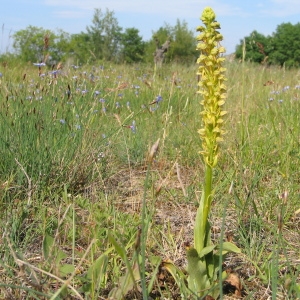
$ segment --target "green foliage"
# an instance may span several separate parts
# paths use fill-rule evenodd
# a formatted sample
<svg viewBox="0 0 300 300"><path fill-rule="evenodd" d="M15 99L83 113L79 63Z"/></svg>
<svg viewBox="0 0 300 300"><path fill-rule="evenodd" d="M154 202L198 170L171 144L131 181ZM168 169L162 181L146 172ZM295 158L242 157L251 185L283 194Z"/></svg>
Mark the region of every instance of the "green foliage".
<svg viewBox="0 0 300 300"><path fill-rule="evenodd" d="M257 31L253 31L250 35L250 36L245 37L244 40L241 40L239 45L236 47L236 51L235 54L237 59L243 59L244 52L245 50L245 55L244 60L249 61L257 63L261 63L267 58L270 53L271 49L271 39L270 37L266 37L262 34L258 33ZM245 44L245 48L244 50L244 46Z"/></svg>
<svg viewBox="0 0 300 300"><path fill-rule="evenodd" d="M135 28L126 28L124 33L122 33L121 38L121 43L122 47L120 55L120 59L125 62L127 63L140 62L143 60L145 44L143 41L141 36L139 36L139 30Z"/></svg>
<svg viewBox="0 0 300 300"><path fill-rule="evenodd" d="M108 61L117 60L119 53L119 46L121 38L121 32L122 28L118 24L118 22L114 15L114 12L107 9L105 13L102 12L101 9L95 9L93 19L92 21L93 25L87 27L87 33L90 37L93 45L92 51L94 55L97 59Z"/></svg>
<svg viewBox="0 0 300 300"><path fill-rule="evenodd" d="M69 41L69 35L61 30L58 30L57 33L52 31L37 27L33 26L28 26L26 29L18 31L13 35L14 41L13 46L17 53L23 61L40 62L44 60L48 54L50 59L53 63L59 61L65 57L67 53L67 48Z"/></svg>
<svg viewBox="0 0 300 300"><path fill-rule="evenodd" d="M187 64L195 62L197 56L196 43L194 31L190 30L186 21L181 21L177 19L175 26L171 28L171 38L172 42L169 55L171 60L176 62L183 63L187 63Z"/></svg>
<svg viewBox="0 0 300 300"><path fill-rule="evenodd" d="M160 47L168 39L172 42L169 50L165 55L165 62L177 62L181 63L188 64L194 63L197 57L196 43L195 39L195 35L194 31L190 30L186 21L180 21L178 18L174 27L169 24L166 24L153 33L152 39L146 43L145 57L145 61L149 62L153 62L153 54L155 51L156 47Z"/></svg>
<svg viewBox="0 0 300 300"><path fill-rule="evenodd" d="M105 13L99 8L95 9L92 21L92 25L86 27L86 32L82 32L77 34L69 34L59 29L53 31L33 26L29 26L25 29L18 31L13 35L14 41L13 46L20 59L24 62L39 62L44 61L47 56L52 65L61 61L67 61L76 65L81 64L90 63L96 61L104 61L134 63L139 62L153 62L153 54L156 48L159 47L170 37L172 44L170 49L166 54L166 62L172 61L189 64L194 62L196 58L196 47L194 31L190 30L186 21L181 21L177 19L175 26L166 24L153 33L153 38L149 41L145 42L139 34L139 30L135 28L126 28L124 33L118 23L113 11L106 9Z"/></svg>
<svg viewBox="0 0 300 300"><path fill-rule="evenodd" d="M167 24L166 23L164 27L160 27L158 30L153 33L152 38L150 41L145 42L145 50L144 61L148 63L153 63L153 59L154 53L157 47L160 47L171 35L171 30L169 25ZM168 53L168 51L165 56L166 57L165 61L169 63Z"/></svg>
<svg viewBox="0 0 300 300"><path fill-rule="evenodd" d="M288 67L299 67L300 63L300 23L293 25L290 23L283 23L277 27L276 31L271 38L272 42L272 50L270 54L270 63L277 64L282 66L284 65Z"/></svg>
<svg viewBox="0 0 300 300"><path fill-rule="evenodd" d="M96 60L96 58L93 52L92 51L94 47L93 46L91 37L88 33L80 32L82 33L70 35L72 36L71 37L69 47L69 58L74 60L73 63L77 65L83 64L90 63Z"/></svg>
<svg viewBox="0 0 300 300"><path fill-rule="evenodd" d="M300 64L300 22L294 25L290 23L283 23L277 27L276 31L270 36L265 36L255 31L254 31L248 36L241 40L239 45L237 45L235 53L237 59L245 58L248 61L259 63L264 63L289 67L298 67ZM243 56L245 52L245 57Z"/></svg>
<svg viewBox="0 0 300 300"><path fill-rule="evenodd" d="M122 293L122 286L134 286L130 272L138 273L135 262L141 266L141 251L136 255L138 247L137 227L144 226L143 251L145 271L142 275L150 299L191 299L196 298L187 286L187 273L182 267L187 262L183 243L192 240L193 217L198 206L199 184L204 178L204 171L199 150L201 146L197 132L201 125L199 114L199 98L195 77L196 67L169 64L162 66L158 76L154 78L153 65L123 65L103 62L100 69L98 62L87 58L92 64L73 68L67 64L54 76L48 66L42 67L43 76L38 76L38 69L30 64L22 64L13 57L1 62L0 93L0 157L0 206L2 214L0 221L0 253L0 299L48 299L58 293L60 298L106 299L112 290ZM223 267L230 267L243 277L244 299L263 299L265 295L287 299L299 299L299 216L296 212L299 208L299 75L297 69L285 70L276 66L265 67L248 63L224 62L227 69L228 100L225 105L229 113L223 126L228 133L222 144L217 166L214 170L214 199L211 206L211 226L205 234L212 233L210 246L205 247L193 258L200 273L205 258L210 268L215 267L217 278L222 278ZM233 242L239 245L244 254L232 254L223 266L219 263L228 245L216 232L220 226L222 231L234 233ZM160 137L159 150L149 171L150 179L146 180L148 149ZM146 222L140 218L142 197L147 207ZM140 298L141 281L136 281L137 290L135 295L128 293L127 298ZM278 243L278 219L282 220L282 241ZM288 191L288 200L284 204L280 196L284 190ZM108 237L108 232L112 233L117 243L113 246ZM164 272L164 266L175 278L177 285ZM197 277L189 282L195 286L201 284ZM263 86L271 78L277 85ZM131 127L134 120L136 128L134 133ZM245 138L241 140L241 131L245 132ZM224 215L224 224L219 224ZM194 272L190 263L189 272ZM156 101L159 94L162 101Z"/></svg>
<svg viewBox="0 0 300 300"><path fill-rule="evenodd" d="M223 66L225 59L219 56L226 50L219 45L223 38L219 31L220 25L216 20L214 11L210 7L206 7L203 11L201 18L204 25L197 28L200 33L197 38L198 43L197 48L201 53L197 62L199 65L198 73L201 77L198 93L200 93L202 99L201 104L202 128L198 130L202 143L202 154L205 166L202 195L196 215L194 233L194 246L187 250L188 270L188 286L197 296L212 295L215 299L219 294L219 289L214 288L218 280L222 281L226 276L226 272L222 272L222 276L219 275L224 256L227 252L239 253L240 249L233 244L220 242L220 246L218 247L212 243L209 216L214 193L213 188L213 170L217 165L219 153L219 144L223 139L224 131L222 130L223 120L223 116L228 113L222 108L225 102L227 89L224 83L226 80L224 73L226 69Z"/></svg>

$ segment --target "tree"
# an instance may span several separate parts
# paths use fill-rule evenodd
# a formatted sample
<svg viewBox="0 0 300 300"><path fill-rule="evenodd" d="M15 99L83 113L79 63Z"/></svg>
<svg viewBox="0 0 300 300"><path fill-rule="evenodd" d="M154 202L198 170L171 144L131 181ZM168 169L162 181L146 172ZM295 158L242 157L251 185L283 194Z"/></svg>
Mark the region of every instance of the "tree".
<svg viewBox="0 0 300 300"><path fill-rule="evenodd" d="M170 25L166 24L165 25L164 27L160 27L156 32L153 32L151 40L145 43L145 52L144 61L153 63L153 57L155 54L156 49L171 37L171 29ZM166 52L165 57L165 61L169 62L170 61L167 53Z"/></svg>
<svg viewBox="0 0 300 300"><path fill-rule="evenodd" d="M293 25L290 23L283 23L277 27L276 32L267 37L254 30L249 36L244 38L236 48L235 54L236 58L241 59L243 56L243 45L245 40L245 59L250 61L259 63L266 62L270 64L285 66L289 67L293 66L296 67L300 66L300 23Z"/></svg>
<svg viewBox="0 0 300 300"><path fill-rule="evenodd" d="M84 63L88 63L90 61L95 59L95 56L92 51L93 47L91 37L86 33L82 32L80 33L71 35L70 43L69 46L69 50L70 58L74 58L76 60L76 64Z"/></svg>
<svg viewBox="0 0 300 300"><path fill-rule="evenodd" d="M16 51L17 55L24 61L28 61L35 62L43 61L47 59L54 61L59 61L64 58L67 54L67 50L70 37L65 31L59 30L56 33L52 31L37 27L33 26L28 26L26 29L18 31L13 35L14 40L13 47Z"/></svg>
<svg viewBox="0 0 300 300"><path fill-rule="evenodd" d="M277 27L276 31L272 37L272 45L273 49L270 55L270 63L275 64L284 65L284 64L288 67L292 66L299 67L300 63L300 23L293 25L290 23L283 23Z"/></svg>
<svg viewBox="0 0 300 300"><path fill-rule="evenodd" d="M173 41L172 46L170 50L170 55L172 59L178 62L185 62L190 63L195 61L199 53L196 49L197 42L195 36L194 32L188 28L188 24L184 21L177 20L176 25L172 28L171 32Z"/></svg>
<svg viewBox="0 0 300 300"><path fill-rule="evenodd" d="M143 60L143 57L145 48L145 44L143 41L141 36L139 36L139 30L135 28L126 28L125 32L121 34L121 46L122 44L121 54L122 60L128 63L139 62Z"/></svg>
<svg viewBox="0 0 300 300"><path fill-rule="evenodd" d="M146 60L148 61L153 60L153 53L155 53L157 45L163 45L168 39L170 42L170 47L164 56L166 62L174 61L188 63L194 62L196 60L198 53L196 50L196 41L195 32L189 29L187 23L178 19L175 26L171 26L168 24L166 24L155 32L153 34L151 41L146 44Z"/></svg>
<svg viewBox="0 0 300 300"><path fill-rule="evenodd" d="M269 55L272 50L271 41L271 37L267 37L262 34L258 33L255 29L250 35L246 37L242 40L240 40L240 44L236 47L235 55L237 59L241 59L243 58L244 48L245 46L245 55L244 59L248 61L259 63L265 62L268 58Z"/></svg>
<svg viewBox="0 0 300 300"><path fill-rule="evenodd" d="M13 35L14 40L13 47L22 60L26 61L30 61L34 62L43 60L45 55L45 48L44 39L47 35L48 39L48 45L54 41L55 37L53 33L42 28L37 27L33 26L28 26L26 29L18 31Z"/></svg>
<svg viewBox="0 0 300 300"><path fill-rule="evenodd" d="M101 9L95 9L94 15L92 20L93 26L87 26L87 32L91 39L94 48L92 50L96 58L110 61L117 58L120 47L121 33L122 28L118 26L118 22L114 15L114 12L107 9L105 14L102 13Z"/></svg>

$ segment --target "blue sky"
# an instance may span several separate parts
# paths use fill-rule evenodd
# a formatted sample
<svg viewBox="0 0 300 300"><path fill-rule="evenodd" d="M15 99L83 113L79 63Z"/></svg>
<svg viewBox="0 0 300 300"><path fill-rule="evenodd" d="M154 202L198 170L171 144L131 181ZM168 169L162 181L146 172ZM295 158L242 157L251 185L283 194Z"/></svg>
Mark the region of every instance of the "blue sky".
<svg viewBox="0 0 300 300"><path fill-rule="evenodd" d="M225 38L223 44L229 53L234 52L236 46L244 36L248 36L254 29L265 35L269 35L276 31L276 27L283 23L290 22L294 24L300 22L300 0L295 0L180 0L2 0L0 12L0 53L4 53L7 49L11 49L13 40L10 36L15 32L25 28L30 25L52 30L61 29L69 33L78 33L86 31L86 27L92 24L92 20L95 8L101 8L104 13L107 8L114 12L119 24L123 28L136 27L145 41L152 37L152 32L167 24L174 26L177 19L187 22L190 29L194 30L201 22L199 18L204 8L209 5L216 13L217 19L221 24L221 32Z"/></svg>

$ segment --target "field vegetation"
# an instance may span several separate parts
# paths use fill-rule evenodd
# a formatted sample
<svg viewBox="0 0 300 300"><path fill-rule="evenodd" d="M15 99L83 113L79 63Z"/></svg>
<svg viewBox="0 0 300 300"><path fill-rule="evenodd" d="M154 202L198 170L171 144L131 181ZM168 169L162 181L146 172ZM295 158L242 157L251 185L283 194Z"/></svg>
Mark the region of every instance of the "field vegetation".
<svg viewBox="0 0 300 300"><path fill-rule="evenodd" d="M193 243L195 218L203 189L205 163L201 154L202 144L198 131L202 127L200 97L198 90L197 65L171 63L156 67L152 63L120 64L106 61L77 65L67 61L63 64L29 63L16 63L11 61L2 63L0 71L0 156L0 202L2 217L0 221L0 299L198 299L186 285L187 251ZM299 201L300 115L300 74L298 69L254 64L244 61L231 61L225 61L227 84L226 114L223 127L225 131L217 165L213 168L214 196L209 217L212 241L217 244L231 242L240 249L241 253L230 253L219 265L220 273L225 270L227 277L218 283L220 299L296 299L300 297L300 210Z"/></svg>

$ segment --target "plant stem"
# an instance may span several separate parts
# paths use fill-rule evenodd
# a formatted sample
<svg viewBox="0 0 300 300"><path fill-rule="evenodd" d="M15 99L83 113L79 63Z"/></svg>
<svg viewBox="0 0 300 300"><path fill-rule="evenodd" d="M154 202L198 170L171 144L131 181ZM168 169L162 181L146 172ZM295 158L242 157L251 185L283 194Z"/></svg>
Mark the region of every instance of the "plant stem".
<svg viewBox="0 0 300 300"><path fill-rule="evenodd" d="M146 203L146 197L147 189L149 178L150 168L151 164L149 163L148 165L145 182L144 189L144 193L142 201L142 205L141 224L141 240L140 249L141 257L141 261L139 265L141 280L143 299L148 299L148 295L146 283L146 249L147 235L149 226L149 222Z"/></svg>
<svg viewBox="0 0 300 300"><path fill-rule="evenodd" d="M195 223L194 240L194 245L198 253L207 245L208 236L207 238L208 228L208 219L212 198L212 171L213 171L212 167L207 164L205 166L205 176L204 180L203 193L200 202L199 207L197 211Z"/></svg>
<svg viewBox="0 0 300 300"><path fill-rule="evenodd" d="M204 194L204 209L203 214L204 220L207 220L209 215L212 198L212 172L213 170L211 166L207 165L206 164L205 173Z"/></svg>

